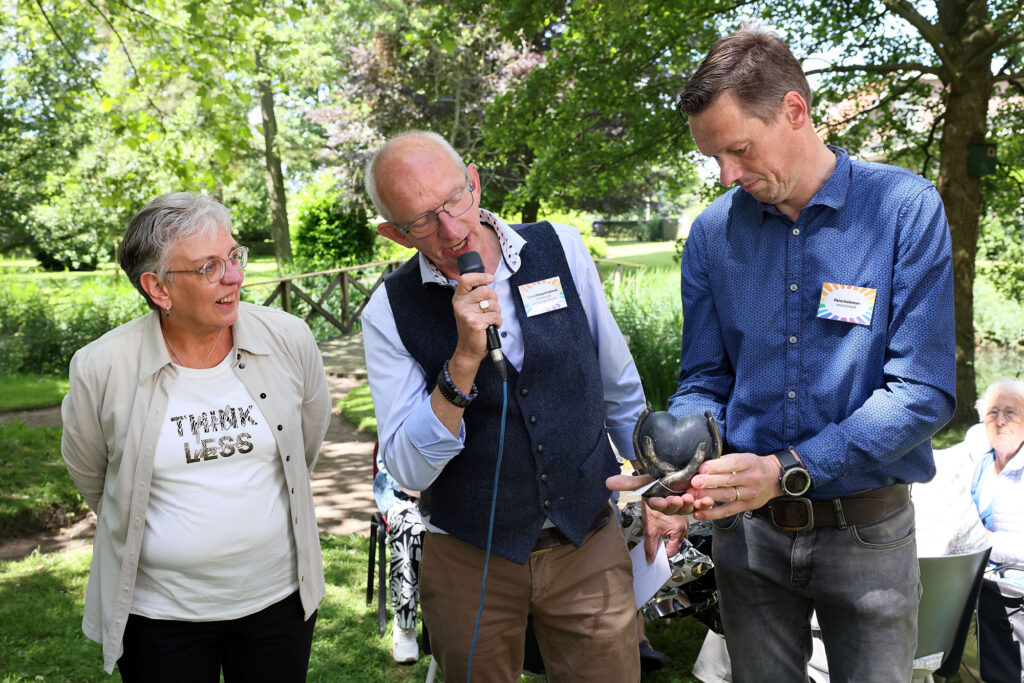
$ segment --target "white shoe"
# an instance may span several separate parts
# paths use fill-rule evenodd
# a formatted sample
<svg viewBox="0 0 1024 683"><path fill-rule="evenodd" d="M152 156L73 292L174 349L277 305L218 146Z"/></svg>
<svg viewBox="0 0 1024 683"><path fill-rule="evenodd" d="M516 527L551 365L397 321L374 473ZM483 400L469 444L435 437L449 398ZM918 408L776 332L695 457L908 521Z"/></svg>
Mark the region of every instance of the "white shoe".
<svg viewBox="0 0 1024 683"><path fill-rule="evenodd" d="M419 651L417 641L416 628L401 628L396 625L393 628L393 647L392 654L395 661L399 663L408 664L415 663L419 658Z"/></svg>

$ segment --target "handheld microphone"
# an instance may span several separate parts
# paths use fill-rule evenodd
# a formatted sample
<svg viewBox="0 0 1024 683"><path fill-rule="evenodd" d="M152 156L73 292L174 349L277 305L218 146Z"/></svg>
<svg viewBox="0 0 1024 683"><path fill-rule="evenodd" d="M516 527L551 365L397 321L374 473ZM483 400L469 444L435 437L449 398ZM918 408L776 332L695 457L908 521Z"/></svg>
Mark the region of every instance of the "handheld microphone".
<svg viewBox="0 0 1024 683"><path fill-rule="evenodd" d="M508 379L499 336L495 325L491 324L486 329L487 346L496 369L503 381ZM471 273L482 273L486 271L479 253L475 251L469 251L458 256L458 267L460 275Z"/></svg>

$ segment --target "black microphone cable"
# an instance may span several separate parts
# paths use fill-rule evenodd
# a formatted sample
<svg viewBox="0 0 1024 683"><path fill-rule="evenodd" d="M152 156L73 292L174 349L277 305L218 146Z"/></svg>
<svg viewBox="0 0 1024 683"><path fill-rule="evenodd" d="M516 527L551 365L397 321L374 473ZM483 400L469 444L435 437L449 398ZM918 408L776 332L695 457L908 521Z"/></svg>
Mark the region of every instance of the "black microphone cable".
<svg viewBox="0 0 1024 683"><path fill-rule="evenodd" d="M507 409L507 372L496 327L492 324L487 327L486 332L488 349L497 371L502 381L502 403L499 442L492 491L492 497L489 516L483 573L478 607L466 672L466 682L470 683L472 663L478 636L485 595L487 577L493 537L493 527L503 450L504 435ZM479 253L471 251L458 256L459 275L486 271Z"/></svg>
<svg viewBox="0 0 1024 683"><path fill-rule="evenodd" d="M492 541L494 516L498 489L500 469L503 455L503 446L507 407L507 379L502 379L502 404L499 443L493 483L492 497L489 517L483 574L481 584L480 596L470 652L467 664L466 677L466 682L470 683L470 674L482 613Z"/></svg>

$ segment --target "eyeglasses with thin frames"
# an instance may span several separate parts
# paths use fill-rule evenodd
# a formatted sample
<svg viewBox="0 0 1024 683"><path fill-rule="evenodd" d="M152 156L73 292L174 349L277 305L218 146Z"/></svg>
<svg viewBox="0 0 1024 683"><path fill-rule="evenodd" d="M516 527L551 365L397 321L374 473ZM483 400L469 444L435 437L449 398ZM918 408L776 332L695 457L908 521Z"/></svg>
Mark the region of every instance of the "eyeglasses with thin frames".
<svg viewBox="0 0 1024 683"><path fill-rule="evenodd" d="M198 269L192 270L167 270L167 274L178 273L203 275L209 282L214 284L219 283L226 273L226 264L230 262L233 268L240 272L245 270L248 258L248 247L238 246L230 252L226 259L222 258L211 259Z"/></svg>
<svg viewBox="0 0 1024 683"><path fill-rule="evenodd" d="M393 224L401 231L418 239L428 237L436 232L439 227L439 214L443 212L454 218L458 217L466 213L473 205L473 197L474 185L466 172L467 186L456 192L435 209L424 213L403 225Z"/></svg>
<svg viewBox="0 0 1024 683"><path fill-rule="evenodd" d="M1021 409L1016 407L1011 406L1004 408L991 408L986 415L986 421L998 421L1000 414L1009 422L1015 422L1020 420L1023 414Z"/></svg>

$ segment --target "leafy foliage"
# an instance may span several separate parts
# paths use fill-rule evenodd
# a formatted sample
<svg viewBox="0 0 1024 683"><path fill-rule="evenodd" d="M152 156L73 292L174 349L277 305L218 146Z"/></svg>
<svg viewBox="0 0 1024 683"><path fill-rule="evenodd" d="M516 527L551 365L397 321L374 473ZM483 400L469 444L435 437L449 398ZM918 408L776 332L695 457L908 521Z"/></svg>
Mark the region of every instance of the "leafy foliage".
<svg viewBox="0 0 1024 683"><path fill-rule="evenodd" d="M449 141L467 160L480 166L482 182L482 207L500 210L508 192L522 181L526 162L520 154L496 153L483 142L486 110L496 97L516 86L535 64L529 48L520 41L503 39L495 28L470 18L456 21L447 7L393 0L372 3L354 3L341 6L331 19L342 30L337 53L344 68L330 102L310 112L308 119L324 128L327 154L335 161L339 183L354 194L361 194L362 170L370 152L388 137L410 129L433 130Z"/></svg>
<svg viewBox="0 0 1024 683"><path fill-rule="evenodd" d="M1020 269L1018 264L1002 263L987 267L975 280L974 294L975 314L975 329L977 341L981 343L994 343L1002 346L1017 347L1024 346L1024 301L1006 297L1002 286L997 286L991 278L999 275L1001 269L993 266L1004 266L1008 270Z"/></svg>
<svg viewBox="0 0 1024 683"><path fill-rule="evenodd" d="M237 204L235 181L268 172L271 157L289 160L294 173L310 167L314 145L306 137L317 133L301 121L301 113L334 64L321 13L307 0L274 0L256 4L235 0L203 4L188 0L150 0L143 9L128 3L98 0L87 3L3 3L3 36L10 39L0 54L0 141L11 139L16 144L0 147L0 169L13 171L4 181L15 189L12 217L0 213L0 229L15 237L5 247L28 242L47 267L90 268L108 256L128 217L153 195L176 190L205 191ZM269 135L248 120L254 105L273 117L275 106L291 114ZM265 208L269 201L266 188L252 196L241 196L244 207ZM275 192L284 180L275 175ZM39 164L30 154L40 152Z"/></svg>
<svg viewBox="0 0 1024 683"><path fill-rule="evenodd" d="M69 362L75 351L108 331L148 310L139 294L122 278L117 284L88 278L75 282L68 282L59 287L48 289L32 282L18 281L0 281L0 374L23 372L47 374L66 374Z"/></svg>
<svg viewBox="0 0 1024 683"><path fill-rule="evenodd" d="M678 293L679 283L676 271L659 269L644 269L623 277L617 291L612 280L606 281L606 290L609 306L623 334L628 339L630 351L638 368L647 401L657 410L666 410L669 396L674 393L678 385L681 331L683 319L680 299Z"/></svg>
<svg viewBox="0 0 1024 683"><path fill-rule="evenodd" d="M376 233L370 226L368 213L362 202L349 200L333 183L333 177L323 176L321 181L311 184L300 194L295 212L295 222L294 249L298 268L307 271L317 271L369 262L374 253Z"/></svg>

